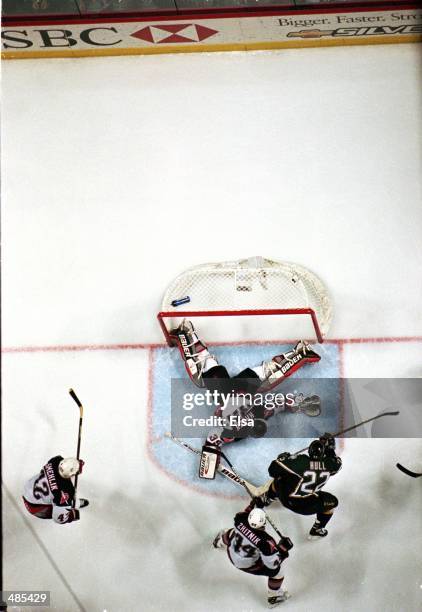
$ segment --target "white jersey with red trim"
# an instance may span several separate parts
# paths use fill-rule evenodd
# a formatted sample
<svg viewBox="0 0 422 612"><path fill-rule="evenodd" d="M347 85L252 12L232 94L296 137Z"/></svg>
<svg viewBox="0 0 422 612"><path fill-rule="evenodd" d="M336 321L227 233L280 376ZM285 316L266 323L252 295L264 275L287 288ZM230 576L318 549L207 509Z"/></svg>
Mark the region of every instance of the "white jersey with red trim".
<svg viewBox="0 0 422 612"><path fill-rule="evenodd" d="M277 547L275 540L264 530L252 529L247 522L248 512L239 512L235 518L235 527L231 531L229 537L228 552L230 559L234 566L240 569L244 569L251 568L260 563L269 569L278 569L283 559Z"/></svg>
<svg viewBox="0 0 422 612"><path fill-rule="evenodd" d="M34 476L25 483L23 495L25 505L29 512L42 518L51 518L56 522L62 524L71 522L77 518L77 512L72 508L72 504L74 495L74 486L70 479L65 479L61 477L58 470L58 466L63 457L61 456L55 456L46 463L38 474Z"/></svg>

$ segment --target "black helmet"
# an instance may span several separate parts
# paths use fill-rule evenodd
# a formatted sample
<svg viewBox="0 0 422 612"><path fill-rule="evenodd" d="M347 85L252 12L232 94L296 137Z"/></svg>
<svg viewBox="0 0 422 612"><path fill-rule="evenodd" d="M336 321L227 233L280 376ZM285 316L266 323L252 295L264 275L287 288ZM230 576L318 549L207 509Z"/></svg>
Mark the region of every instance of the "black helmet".
<svg viewBox="0 0 422 612"><path fill-rule="evenodd" d="M323 458L324 456L324 446L321 441L318 439L312 442L309 447L308 452L310 458L314 460L318 460Z"/></svg>

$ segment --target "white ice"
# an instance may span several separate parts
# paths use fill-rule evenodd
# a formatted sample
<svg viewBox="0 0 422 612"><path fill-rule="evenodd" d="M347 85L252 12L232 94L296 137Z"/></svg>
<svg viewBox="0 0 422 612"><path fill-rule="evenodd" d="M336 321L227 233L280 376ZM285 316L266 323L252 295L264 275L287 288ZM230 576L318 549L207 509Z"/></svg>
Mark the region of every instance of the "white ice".
<svg viewBox="0 0 422 612"><path fill-rule="evenodd" d="M64 612L149 612L154 610L244 612L265 609L265 581L236 571L222 554L210 549L210 540L246 502L237 488L230 499L200 494L166 477L148 453L151 343L163 342L155 318L166 283L185 268L209 260L235 259L255 254L302 263L320 274L334 298L335 312L330 338L390 338L388 342L345 343L343 347L343 373L348 376L413 377L422 375L422 225L420 45L390 45L266 52L8 62L3 64L3 210L2 214L3 422L4 589L51 589L52 609ZM282 607L292 611L411 612L422 609L421 483L396 471L395 463L422 461L420 439L346 440L343 451L344 469L328 486L341 502L324 543L306 542L310 519L275 508L271 514L296 545L285 565L286 585L293 597ZM85 403L82 451L87 467L80 479L80 493L91 501L80 522L64 527L30 517L21 504L22 485L52 454L74 454L78 411L66 392L72 385Z"/></svg>

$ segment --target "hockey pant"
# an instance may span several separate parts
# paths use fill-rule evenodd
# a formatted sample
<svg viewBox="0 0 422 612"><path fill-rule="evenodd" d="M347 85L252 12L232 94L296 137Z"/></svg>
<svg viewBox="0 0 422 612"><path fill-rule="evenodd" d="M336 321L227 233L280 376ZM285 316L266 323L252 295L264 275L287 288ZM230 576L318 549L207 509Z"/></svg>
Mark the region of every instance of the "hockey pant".
<svg viewBox="0 0 422 612"><path fill-rule="evenodd" d="M23 497L23 501L26 508L30 514L39 518L44 519L52 519L52 504L34 504L28 501Z"/></svg>
<svg viewBox="0 0 422 612"><path fill-rule="evenodd" d="M229 548L227 552L229 558L232 564L238 569L246 573L255 575L264 576L275 579L280 579L284 576L280 566L276 568L272 569L265 566L262 560L258 560L255 564L250 567L246 568L240 568L235 565L232 561L230 555Z"/></svg>
<svg viewBox="0 0 422 612"><path fill-rule="evenodd" d="M280 499L281 503L287 508L298 514L307 515L317 515L317 517L326 514L335 509L338 505L338 499L333 494L323 491L321 491L315 495L311 495L305 498L299 499L288 498L281 496Z"/></svg>

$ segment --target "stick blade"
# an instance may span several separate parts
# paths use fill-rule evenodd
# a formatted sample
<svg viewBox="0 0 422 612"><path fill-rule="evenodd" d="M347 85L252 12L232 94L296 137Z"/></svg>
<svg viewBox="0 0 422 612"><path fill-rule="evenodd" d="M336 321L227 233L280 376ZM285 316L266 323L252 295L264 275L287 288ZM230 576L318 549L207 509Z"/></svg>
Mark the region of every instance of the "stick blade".
<svg viewBox="0 0 422 612"><path fill-rule="evenodd" d="M410 470L406 468L399 463L398 464L397 462L396 467L405 474L411 477L416 478L422 476L422 473L417 473Z"/></svg>
<svg viewBox="0 0 422 612"><path fill-rule="evenodd" d="M82 404L76 394L72 388L70 388L69 391L69 393L73 400L75 401L79 408L82 408Z"/></svg>

